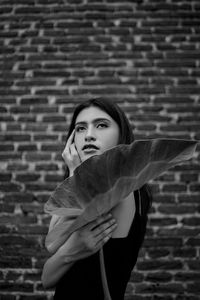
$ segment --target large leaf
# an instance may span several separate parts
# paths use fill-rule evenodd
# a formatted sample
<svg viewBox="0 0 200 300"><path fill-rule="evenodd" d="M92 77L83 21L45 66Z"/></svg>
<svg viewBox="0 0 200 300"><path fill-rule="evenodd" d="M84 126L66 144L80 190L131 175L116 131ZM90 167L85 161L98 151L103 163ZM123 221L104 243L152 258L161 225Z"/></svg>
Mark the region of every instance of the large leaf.
<svg viewBox="0 0 200 300"><path fill-rule="evenodd" d="M49 232L46 239L46 245L50 252L54 252L64 243L71 233L97 218L99 216L110 211L115 206L124 198L130 194L131 192L140 188L149 181L157 177L170 168L182 162L191 158L195 150L197 143L196 141L167 139L154 139L150 140L139 140L127 145L122 144L112 148L99 155L92 156L81 164L75 171L73 176L63 181L55 190L48 201L45 205L45 211L51 214L62 216L62 221Z"/></svg>

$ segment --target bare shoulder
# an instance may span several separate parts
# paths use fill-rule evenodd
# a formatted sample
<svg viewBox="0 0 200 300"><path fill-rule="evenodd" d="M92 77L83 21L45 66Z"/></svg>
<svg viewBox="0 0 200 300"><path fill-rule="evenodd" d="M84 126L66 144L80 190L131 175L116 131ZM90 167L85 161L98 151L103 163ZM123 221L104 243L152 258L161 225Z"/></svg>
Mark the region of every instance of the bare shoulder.
<svg viewBox="0 0 200 300"><path fill-rule="evenodd" d="M111 212L114 218L115 218L118 225L116 229L113 233L113 237L116 238L126 237L128 235L135 213L135 202L134 193L131 193L125 198L114 208L113 208Z"/></svg>

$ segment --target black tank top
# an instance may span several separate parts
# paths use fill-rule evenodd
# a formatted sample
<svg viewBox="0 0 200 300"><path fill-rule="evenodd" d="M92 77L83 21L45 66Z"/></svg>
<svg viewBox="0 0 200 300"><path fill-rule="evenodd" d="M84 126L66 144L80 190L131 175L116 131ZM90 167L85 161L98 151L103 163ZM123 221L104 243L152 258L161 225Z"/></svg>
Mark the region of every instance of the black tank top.
<svg viewBox="0 0 200 300"><path fill-rule="evenodd" d="M124 296L127 284L130 278L131 272L137 261L138 253L144 239L146 229L147 217L141 214L141 201L139 201L139 192L134 192L136 208L134 217L127 237L123 238L111 238L103 247L104 258L106 275L110 294L112 300L124 300ZM99 251L98 252L84 259L77 261L60 280L57 285L55 291L54 300L104 300L104 295L101 277Z"/></svg>

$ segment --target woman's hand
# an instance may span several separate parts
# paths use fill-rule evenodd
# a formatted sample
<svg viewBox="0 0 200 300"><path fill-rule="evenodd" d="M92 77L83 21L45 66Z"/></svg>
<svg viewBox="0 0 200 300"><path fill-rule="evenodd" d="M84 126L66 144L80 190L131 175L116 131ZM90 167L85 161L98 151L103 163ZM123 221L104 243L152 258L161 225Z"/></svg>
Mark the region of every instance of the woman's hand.
<svg viewBox="0 0 200 300"><path fill-rule="evenodd" d="M75 143L74 145L74 140L75 130L73 130L73 131L68 139L65 147L63 151L62 156L69 169L69 172L70 176L73 175L74 170L81 164L81 160L76 148Z"/></svg>
<svg viewBox="0 0 200 300"><path fill-rule="evenodd" d="M80 229L74 232L64 244L60 247L60 251L61 251L64 258L65 262L73 262L87 257L97 252L110 238L117 225L115 219L113 219L111 214L101 217L96 220L92 222Z"/></svg>

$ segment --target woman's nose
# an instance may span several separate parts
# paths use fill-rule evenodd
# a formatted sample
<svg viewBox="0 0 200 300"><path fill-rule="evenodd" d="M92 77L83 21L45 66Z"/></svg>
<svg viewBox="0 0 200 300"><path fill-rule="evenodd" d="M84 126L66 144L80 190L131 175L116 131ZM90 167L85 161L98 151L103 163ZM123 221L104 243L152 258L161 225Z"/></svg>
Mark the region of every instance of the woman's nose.
<svg viewBox="0 0 200 300"><path fill-rule="evenodd" d="M87 141L96 140L95 133L93 129L94 128L88 127L87 132L86 130L85 140Z"/></svg>

